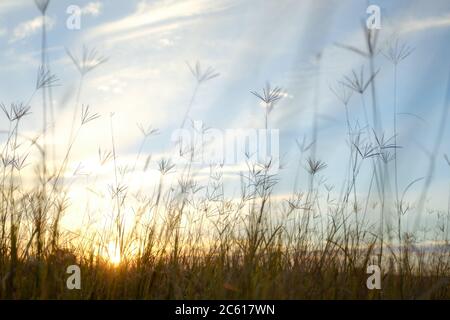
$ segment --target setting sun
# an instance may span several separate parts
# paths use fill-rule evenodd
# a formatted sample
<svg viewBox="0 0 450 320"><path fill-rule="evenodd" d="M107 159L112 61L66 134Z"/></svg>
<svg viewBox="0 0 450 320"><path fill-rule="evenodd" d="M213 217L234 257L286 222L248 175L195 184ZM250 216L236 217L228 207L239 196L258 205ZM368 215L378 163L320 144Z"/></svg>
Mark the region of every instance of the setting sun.
<svg viewBox="0 0 450 320"><path fill-rule="evenodd" d="M113 241L108 244L106 255L105 258L111 263L114 265L119 265L121 261L121 258L120 249L114 241Z"/></svg>

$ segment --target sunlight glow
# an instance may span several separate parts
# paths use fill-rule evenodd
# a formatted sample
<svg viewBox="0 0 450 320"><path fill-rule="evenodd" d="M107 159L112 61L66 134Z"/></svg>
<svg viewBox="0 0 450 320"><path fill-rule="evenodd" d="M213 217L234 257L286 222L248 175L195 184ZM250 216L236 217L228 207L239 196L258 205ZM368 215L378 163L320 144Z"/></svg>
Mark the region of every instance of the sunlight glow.
<svg viewBox="0 0 450 320"><path fill-rule="evenodd" d="M106 256L105 258L114 265L119 265L121 261L121 258L120 249L114 241L113 241L109 243L107 249Z"/></svg>

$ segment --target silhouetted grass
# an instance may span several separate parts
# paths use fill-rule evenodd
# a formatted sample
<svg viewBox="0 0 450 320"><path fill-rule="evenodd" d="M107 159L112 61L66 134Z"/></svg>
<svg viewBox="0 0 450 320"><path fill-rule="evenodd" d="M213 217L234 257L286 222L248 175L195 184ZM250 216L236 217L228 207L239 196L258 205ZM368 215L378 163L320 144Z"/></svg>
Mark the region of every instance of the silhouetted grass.
<svg viewBox="0 0 450 320"><path fill-rule="evenodd" d="M159 131L139 125L143 138L135 161L128 167L119 167L115 138L120 132L115 131L112 113L110 119L111 145L98 148L99 167L111 164L113 181L107 192L97 194L99 201L110 203L112 219L100 227L89 219L91 211L79 232L68 231L61 226L62 217L68 212L70 185L66 179L72 151L80 132L99 117L90 107L81 103L83 80L87 73L105 63L108 59L84 47L81 59L67 52L81 75L75 101L68 145L61 160L49 165L46 153L48 137L47 100L51 88L57 84L57 78L49 70L46 55L46 30L43 22L42 60L33 94L27 102L0 105L10 125L1 152L0 217L0 298L7 299L399 299L449 299L450 249L448 236L450 211L439 213L437 227L432 232L434 242L428 246L420 235L402 230L402 217L414 208L404 200L408 190L422 179L415 179L400 192L397 174L397 64L412 52L407 47L391 46L386 55L394 63L394 138L384 138L374 92L377 72L373 63L377 36L366 32L368 53L343 45L339 45L369 58L371 74L364 78L363 67L332 89L345 109L348 145L348 163L339 198L332 196L333 187L327 185L317 175L326 174L327 162L316 159L317 123L314 127L312 143L297 142L301 153L293 193L281 201L274 190L281 178L271 170L274 163L254 164L248 161L246 170L240 173L240 193L233 198L225 196L222 165L211 166L207 181L199 183L199 169L192 164L199 145L180 146L179 151L189 162L176 165L168 158L158 160L159 179L155 186L131 191L126 175L147 171L151 156L141 159L145 143ZM36 92L42 93L43 115L42 134L32 138L20 134L20 123L34 109ZM449 105L448 96L444 103L443 114L422 195L418 202L419 214L423 209L445 127ZM199 86L220 75L211 68L204 70L198 62L191 70L196 82L193 94L181 122L181 128L185 127ZM267 85L261 93L252 92L265 106L264 128L269 129L269 115L283 95L281 88ZM359 94L365 123L363 128L350 120L348 105L353 93ZM382 271L382 290L369 290L366 285L367 265L378 264ZM81 267L81 290L68 290L66 268L74 263ZM298 172L303 166L309 176L309 187L303 191L298 187ZM368 162L372 176L368 188L360 182L361 168ZM372 119L366 109L365 94L370 85L372 92ZM391 174L394 179L395 204L388 201ZM49 1L35 1L44 19ZM35 168L32 187L22 179L31 174L26 168ZM93 192L99 177L95 175L85 187ZM128 211L135 213L132 225L124 223ZM387 210L395 210L395 221L385 219ZM369 202L375 194L377 205L370 210ZM395 164L394 173L388 168L392 159ZM379 219L368 219L369 211ZM312 156L303 157L310 150Z"/></svg>

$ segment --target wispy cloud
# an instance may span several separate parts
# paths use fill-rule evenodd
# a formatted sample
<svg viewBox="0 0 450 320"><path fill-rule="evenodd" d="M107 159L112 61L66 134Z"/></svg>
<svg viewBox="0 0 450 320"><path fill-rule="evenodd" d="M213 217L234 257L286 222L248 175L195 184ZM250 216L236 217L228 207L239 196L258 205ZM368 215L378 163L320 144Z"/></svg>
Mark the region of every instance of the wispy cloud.
<svg viewBox="0 0 450 320"><path fill-rule="evenodd" d="M103 36L114 35L114 40L120 41L133 39L145 36L154 29L158 29L158 32L164 31L164 27L171 30L180 26L182 22L196 17L221 11L232 6L233 1L225 1L219 0L215 1L201 0L188 0L184 1L168 0L160 0L151 2L141 1L138 5L134 13L129 15L124 18L99 26L91 32L90 36L94 38Z"/></svg>
<svg viewBox="0 0 450 320"><path fill-rule="evenodd" d="M450 28L450 14L446 14L448 15L428 17L423 19L418 19L414 18L406 19L400 24L399 28L401 33L408 33L424 31L426 30L440 28Z"/></svg>
<svg viewBox="0 0 450 320"><path fill-rule="evenodd" d="M16 10L27 4L27 3L23 1L11 0L4 0L0 1L0 13L4 14L11 11Z"/></svg>
<svg viewBox="0 0 450 320"><path fill-rule="evenodd" d="M12 36L9 42L13 42L17 41L22 40L36 33L41 29L43 22L42 18L39 16L35 18L24 22L20 24L15 28L14 28ZM46 26L48 30L52 29L55 23L55 22L52 18L48 17L47 16L46 22Z"/></svg>
<svg viewBox="0 0 450 320"><path fill-rule="evenodd" d="M100 15L102 11L103 7L103 5L101 2L97 1L95 2L91 2L89 3L81 9L81 13L85 15L90 15L95 17Z"/></svg>

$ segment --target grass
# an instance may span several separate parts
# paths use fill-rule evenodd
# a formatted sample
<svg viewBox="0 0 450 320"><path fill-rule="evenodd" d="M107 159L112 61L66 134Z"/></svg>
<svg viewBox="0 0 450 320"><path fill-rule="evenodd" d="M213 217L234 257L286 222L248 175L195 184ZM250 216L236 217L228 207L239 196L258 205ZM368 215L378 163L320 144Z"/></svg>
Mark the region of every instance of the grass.
<svg viewBox="0 0 450 320"><path fill-rule="evenodd" d="M402 219L413 210L424 212L427 195L446 124L449 96L444 102L442 118L421 197L414 205L405 201L408 191L423 179L414 179L402 189L398 182L397 161L397 116L398 64L413 52L396 41L384 54L394 65L393 137L384 138L375 95L377 73L373 61L377 36L366 32L368 52L343 45L338 46L369 58L370 76L355 71L331 89L345 110L348 151L347 171L338 198L322 178L327 169L327 162L316 158L318 134L315 121L311 141L297 141L300 153L294 187L288 198L280 200L274 190L281 178L271 170L274 163L253 164L248 160L247 169L240 173L240 188L238 196L226 197L223 165L211 165L208 180L199 183L199 169L190 161L181 166L164 157L158 161L159 180L155 186L130 190L128 174L139 174L149 169L151 156L143 157L144 146L158 133L158 129L137 125L143 136L136 159L128 166L119 166L115 137L121 133L114 130L114 114L110 115L111 144L98 149L98 166L111 166L114 183L103 194L97 186L100 176L89 177L86 187L111 206L102 215L112 214L102 225L94 221L94 212L85 212L82 228L77 232L66 230L60 223L70 208L70 192L72 187L67 178L72 151L80 132L100 117L82 102L83 80L89 72L107 62L106 58L85 47L81 59L67 51L80 75L67 147L61 161L50 161L47 154L49 135L54 135L47 117L48 98L59 81L50 71L46 50L46 29L43 23L42 60L33 94L25 103L2 104L1 108L9 123L1 153L0 202L0 298L5 299L449 299L450 259L449 233L450 211L437 213L437 225L425 235L404 230ZM21 123L35 107L37 92L42 93L43 131L31 139L20 132ZM264 106L264 128L269 130L269 115L276 110L283 95L282 89L267 84L262 93L252 92ZM184 129L200 86L220 75L211 68L204 70L199 63L189 67L196 83L180 127ZM381 266L382 290L369 290L366 285L368 265ZM67 290L67 267L74 263L81 267L81 290ZM352 120L348 104L353 95L359 95L365 122L363 127ZM179 149L184 158L194 159L199 147L194 143ZM304 168L310 177L305 191L299 187L298 172ZM367 88L372 90L372 119L366 109ZM49 1L35 1L44 19ZM365 185L360 173L368 167L370 172L370 184ZM31 168L35 169L33 184L25 183ZM390 187L394 180L394 201L390 201ZM132 223L125 222L131 210L135 218ZM425 245L430 233L434 242L431 246ZM389 211L395 212L395 219L386 219ZM319 113L315 102L315 117Z"/></svg>

